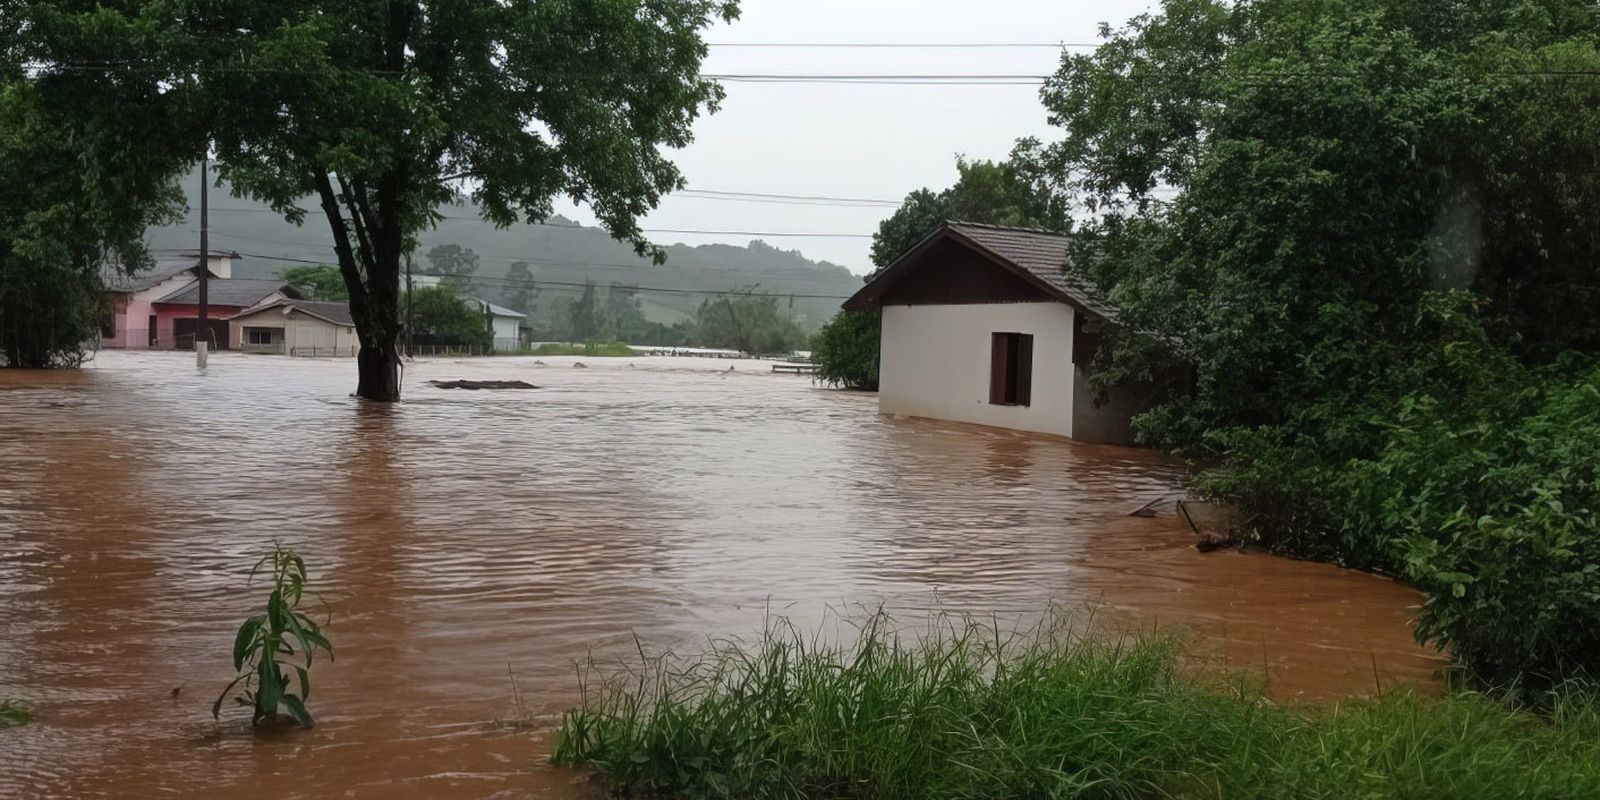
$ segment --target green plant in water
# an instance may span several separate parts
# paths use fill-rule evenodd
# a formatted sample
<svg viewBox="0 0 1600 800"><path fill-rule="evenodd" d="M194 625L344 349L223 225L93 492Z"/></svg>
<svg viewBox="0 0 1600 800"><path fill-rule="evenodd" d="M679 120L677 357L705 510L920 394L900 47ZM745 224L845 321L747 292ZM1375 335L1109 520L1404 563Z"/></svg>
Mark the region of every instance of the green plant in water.
<svg viewBox="0 0 1600 800"><path fill-rule="evenodd" d="M0 727L12 727L19 726L29 723L32 719L31 707L26 703L22 701L8 698L0 701Z"/></svg>
<svg viewBox="0 0 1600 800"><path fill-rule="evenodd" d="M258 725L273 722L283 713L306 728L312 727L313 721L306 707L311 688L309 673L316 652L320 649L332 660L332 646L316 622L298 609L307 579L304 560L290 548L275 543L273 550L257 562L251 572L251 577L265 568L272 569L272 588L264 613L253 615L242 624L235 638L233 656L237 676L221 693L213 706L213 717L219 717L222 704L234 689L242 685L242 692L234 698L238 705L253 707L252 722Z"/></svg>

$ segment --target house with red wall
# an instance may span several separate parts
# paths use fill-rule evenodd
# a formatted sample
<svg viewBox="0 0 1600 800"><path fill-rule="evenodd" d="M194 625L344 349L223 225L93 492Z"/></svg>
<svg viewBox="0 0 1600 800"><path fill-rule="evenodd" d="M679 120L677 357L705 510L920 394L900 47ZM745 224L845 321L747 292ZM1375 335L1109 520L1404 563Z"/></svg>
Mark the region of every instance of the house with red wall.
<svg viewBox="0 0 1600 800"><path fill-rule="evenodd" d="M286 282L278 279L217 279L208 282L207 326L202 335L210 342L209 350L231 350L234 340L230 336L227 318L254 307L287 299L301 299L301 294ZM158 349L193 350L198 324L199 298L199 280L194 280L151 304L156 326Z"/></svg>

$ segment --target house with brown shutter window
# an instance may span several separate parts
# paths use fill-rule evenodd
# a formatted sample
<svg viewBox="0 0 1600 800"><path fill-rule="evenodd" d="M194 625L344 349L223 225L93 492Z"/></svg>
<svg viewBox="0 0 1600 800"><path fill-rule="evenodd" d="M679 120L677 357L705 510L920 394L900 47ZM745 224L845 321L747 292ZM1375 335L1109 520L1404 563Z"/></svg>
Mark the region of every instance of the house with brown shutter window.
<svg viewBox="0 0 1600 800"><path fill-rule="evenodd" d="M1131 443L1130 418L1147 406L1138 392L1124 392L1098 402L1087 381L1097 342L1095 331L1117 318L1089 286L1066 271L1068 242L1065 235L1047 231L949 221L875 276L843 305L847 310L882 310L882 330L879 387L881 413L946 420L1064 436L1091 442Z"/></svg>

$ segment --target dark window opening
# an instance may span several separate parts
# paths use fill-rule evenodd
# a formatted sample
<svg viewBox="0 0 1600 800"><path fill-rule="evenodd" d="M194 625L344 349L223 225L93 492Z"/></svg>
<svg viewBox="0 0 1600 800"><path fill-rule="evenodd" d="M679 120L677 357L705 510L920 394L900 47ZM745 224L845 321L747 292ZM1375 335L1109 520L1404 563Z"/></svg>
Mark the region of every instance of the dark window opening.
<svg viewBox="0 0 1600 800"><path fill-rule="evenodd" d="M1033 351L1033 336L1029 334L996 332L992 334L990 403L999 405L1031 406L1031 392Z"/></svg>
<svg viewBox="0 0 1600 800"><path fill-rule="evenodd" d="M251 329L248 331L249 337L249 344L256 345L270 345L274 343L273 331L270 329Z"/></svg>

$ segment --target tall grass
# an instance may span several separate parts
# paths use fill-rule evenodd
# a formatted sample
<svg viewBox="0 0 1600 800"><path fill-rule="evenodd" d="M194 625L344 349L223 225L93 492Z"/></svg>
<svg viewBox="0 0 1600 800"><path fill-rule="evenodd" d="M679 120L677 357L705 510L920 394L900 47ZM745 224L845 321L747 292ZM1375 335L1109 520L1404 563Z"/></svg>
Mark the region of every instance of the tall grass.
<svg viewBox="0 0 1600 800"><path fill-rule="evenodd" d="M827 644L780 621L753 642L719 641L700 657L644 659L636 669L585 678L583 705L565 714L553 758L558 763L595 767L621 795L703 798L1419 798L1600 798L1600 707L1587 692L1562 693L1548 717L1519 712L1473 694L1436 699L1405 694L1311 710L1275 706L1257 693L1186 668L1174 639L1150 636L1108 641L1084 636L1057 621L1017 636L987 625L945 617L913 636L902 636L879 614L848 644Z"/></svg>

